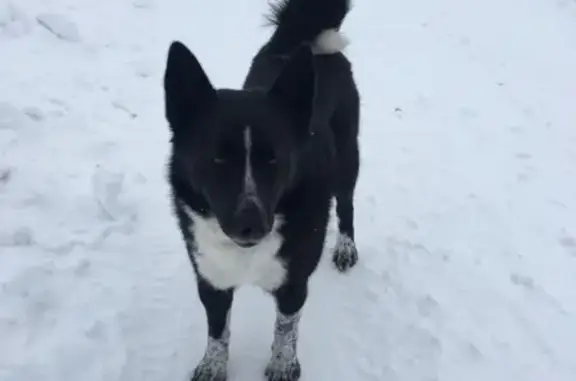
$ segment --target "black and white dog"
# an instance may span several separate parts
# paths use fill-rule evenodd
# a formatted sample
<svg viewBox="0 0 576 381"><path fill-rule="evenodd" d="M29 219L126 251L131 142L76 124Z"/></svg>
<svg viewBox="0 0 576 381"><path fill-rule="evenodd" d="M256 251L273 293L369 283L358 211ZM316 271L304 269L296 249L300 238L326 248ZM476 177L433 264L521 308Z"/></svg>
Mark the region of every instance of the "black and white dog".
<svg viewBox="0 0 576 381"><path fill-rule="evenodd" d="M359 169L359 151L357 138L359 126L359 96L348 59L341 53L347 42L338 30L350 8L349 0L284 0L273 6L270 19L275 28L271 37L254 58L242 90L214 88L195 56L181 42L173 42L169 50L164 81L166 117L172 132L169 180L173 193L174 208L197 278L199 297L205 308L208 325L208 342L204 356L194 371L193 381L224 381L227 377L230 312L235 289L244 284L254 284L269 292L276 299L277 313L271 359L265 371L268 381L294 381L300 378L301 370L296 350L300 315L307 296L307 283L318 264L323 250L332 199L336 197L339 226L339 237L332 261L340 271L346 271L356 264L358 256L354 241L353 196Z"/></svg>

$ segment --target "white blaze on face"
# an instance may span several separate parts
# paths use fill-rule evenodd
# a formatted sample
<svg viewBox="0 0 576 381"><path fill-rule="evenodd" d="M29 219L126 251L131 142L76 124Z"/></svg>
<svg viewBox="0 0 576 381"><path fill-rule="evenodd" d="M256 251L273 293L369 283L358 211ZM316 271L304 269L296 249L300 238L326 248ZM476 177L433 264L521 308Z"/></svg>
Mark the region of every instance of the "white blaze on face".
<svg viewBox="0 0 576 381"><path fill-rule="evenodd" d="M251 131L250 127L246 127L244 131L244 141L246 158L245 159L245 165L244 188L244 195L256 196L256 184L253 175L252 165L251 161L252 139Z"/></svg>

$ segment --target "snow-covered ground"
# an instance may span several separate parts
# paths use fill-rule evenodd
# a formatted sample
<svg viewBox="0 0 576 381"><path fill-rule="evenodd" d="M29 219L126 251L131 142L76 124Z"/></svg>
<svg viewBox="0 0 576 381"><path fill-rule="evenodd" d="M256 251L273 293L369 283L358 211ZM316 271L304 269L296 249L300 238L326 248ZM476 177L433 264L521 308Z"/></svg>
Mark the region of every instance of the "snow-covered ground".
<svg viewBox="0 0 576 381"><path fill-rule="evenodd" d="M576 380L576 3L568 0L411 0L388 2L358 0L344 27L352 42L349 51L363 97L362 149L363 167L357 193L357 240L362 261L350 275L337 274L326 259L313 278L310 297L302 321L300 351L305 381L510 381L572 381ZM178 37L190 46L218 86L240 86L253 53L270 32L262 27L266 1L196 0L0 0L0 381L184 381L204 351L205 316L196 294L193 273L169 207L164 173L169 133L163 115L161 80L169 41ZM256 289L241 289L233 310L230 381L259 381L269 353L274 315L273 301Z"/></svg>

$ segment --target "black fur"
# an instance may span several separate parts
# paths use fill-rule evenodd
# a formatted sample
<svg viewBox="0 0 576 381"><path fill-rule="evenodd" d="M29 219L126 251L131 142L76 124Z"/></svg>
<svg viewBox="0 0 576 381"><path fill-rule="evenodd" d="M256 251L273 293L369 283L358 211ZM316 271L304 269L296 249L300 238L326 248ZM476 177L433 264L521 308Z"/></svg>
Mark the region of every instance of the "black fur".
<svg viewBox="0 0 576 381"><path fill-rule="evenodd" d="M212 254L198 252L193 222L184 209L188 208L202 218L215 218L225 235L245 249L256 245L272 231L275 216L283 216L284 223L279 230L284 242L276 255L284 260L287 271L286 278L280 286L270 291L276 299L279 312L285 315L293 315L301 310L306 300L308 280L318 265L323 250L332 197L336 198L340 233L350 239L348 247L337 249L333 257L336 267L343 272L355 265L358 256L354 245L353 198L359 167L359 150L357 138L359 126L359 96L353 77L350 63L343 53L312 56L311 44L322 30L340 27L349 7L348 0L285 0L273 7L270 21L277 27L271 38L254 57L242 90L215 89L196 58L181 42L174 42L170 47L164 81L166 117L172 132L172 150L169 166L169 181L172 189L175 212L193 265L196 271L200 298L206 310L210 339L221 340L225 335L226 318L233 300L234 286L222 287L212 284L198 270L197 257ZM257 192L246 191L244 156L247 151L243 143L246 126L250 127L252 150L250 155ZM295 381L300 375L299 362L289 375L266 372L270 381ZM226 378L224 373L210 375L197 368L193 381L218 381Z"/></svg>
<svg viewBox="0 0 576 381"><path fill-rule="evenodd" d="M350 7L350 0L282 0L271 6L271 12L267 17L268 22L277 27L269 41L269 45L273 54L285 55L297 48L300 44L305 43L310 44L323 30L330 29L340 29L341 26Z"/></svg>

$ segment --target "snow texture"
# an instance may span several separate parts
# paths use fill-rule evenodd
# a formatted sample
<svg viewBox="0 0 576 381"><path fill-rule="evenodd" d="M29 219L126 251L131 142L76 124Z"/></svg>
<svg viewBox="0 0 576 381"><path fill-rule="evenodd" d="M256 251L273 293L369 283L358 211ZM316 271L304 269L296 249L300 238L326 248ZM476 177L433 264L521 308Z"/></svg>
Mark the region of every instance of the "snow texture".
<svg viewBox="0 0 576 381"><path fill-rule="evenodd" d="M22 36L28 33L30 29L30 22L24 13L12 3L8 1L2 1L0 4L0 35L4 34L5 36L16 37Z"/></svg>
<svg viewBox="0 0 576 381"><path fill-rule="evenodd" d="M46 13L37 16L38 23L59 38L65 40L72 42L76 42L80 41L80 37L78 29L76 25L72 22L68 20L64 17L58 14Z"/></svg>
<svg viewBox="0 0 576 381"><path fill-rule="evenodd" d="M310 296L300 318L298 355L302 368L302 380L361 381L572 381L576 379L576 111L576 3L565 0L510 0L506 1L408 0L400 2L357 1L343 28L351 43L347 48L362 95L362 169L356 196L356 241L360 258L357 266L345 275L335 270L330 256L338 238L332 221L326 254L310 285ZM267 2L164 0L113 1L43 0L0 1L0 381L186 381L206 349L206 321L184 245L171 212L165 175L169 133L163 114L161 81L169 42L180 38L193 49L217 86L239 86L255 51L271 32L261 27ZM275 308L272 299L256 288L244 288L236 296L231 322L229 381L262 380L274 335ZM56 38L35 20L43 20Z"/></svg>

